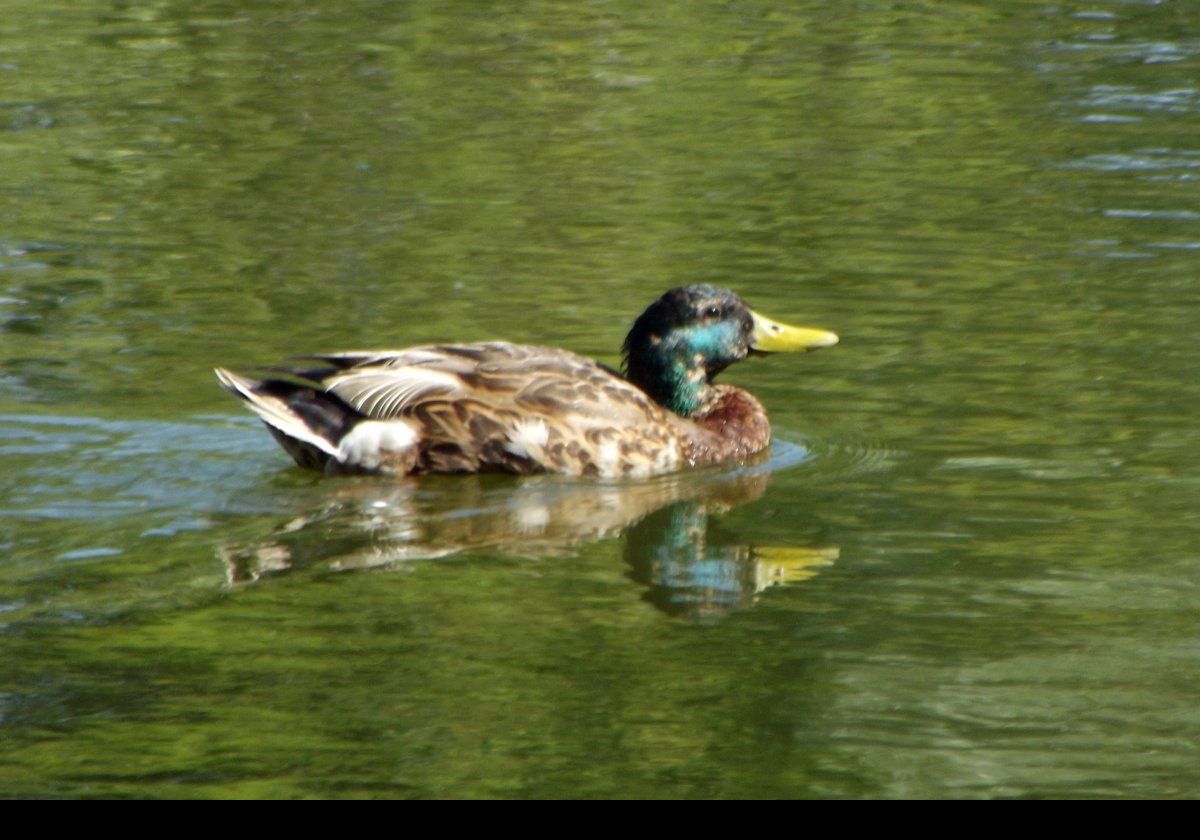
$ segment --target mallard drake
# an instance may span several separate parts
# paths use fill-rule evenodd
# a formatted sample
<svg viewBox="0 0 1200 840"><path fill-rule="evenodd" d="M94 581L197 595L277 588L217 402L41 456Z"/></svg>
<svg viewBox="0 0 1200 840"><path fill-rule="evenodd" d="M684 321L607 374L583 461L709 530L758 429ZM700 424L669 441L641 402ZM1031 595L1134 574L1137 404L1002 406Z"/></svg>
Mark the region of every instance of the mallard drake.
<svg viewBox="0 0 1200 840"><path fill-rule="evenodd" d="M744 389L711 381L726 367L751 355L829 347L839 342L834 333L785 325L756 314L735 293L706 285L691 285L667 291L637 319L624 342L624 375L565 350L498 342L420 346L397 351L346 352L304 358L315 365L284 369L288 378L250 379L219 368L215 372L222 385L249 405L298 465L328 472L374 472L394 474L499 472L613 476L644 476L745 458L768 447L771 431L763 406Z"/></svg>

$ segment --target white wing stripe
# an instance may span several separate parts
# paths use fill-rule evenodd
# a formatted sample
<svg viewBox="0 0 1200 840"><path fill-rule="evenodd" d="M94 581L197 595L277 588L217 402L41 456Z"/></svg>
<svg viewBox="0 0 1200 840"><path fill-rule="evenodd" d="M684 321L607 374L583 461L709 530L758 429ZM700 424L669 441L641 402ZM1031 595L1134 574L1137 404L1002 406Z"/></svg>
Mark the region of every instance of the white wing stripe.
<svg viewBox="0 0 1200 840"><path fill-rule="evenodd" d="M327 389L346 401L367 416L377 418L393 417L421 398L431 394L450 396L464 391L461 380L453 373L427 368L404 367L396 369L358 369L335 377L328 381Z"/></svg>

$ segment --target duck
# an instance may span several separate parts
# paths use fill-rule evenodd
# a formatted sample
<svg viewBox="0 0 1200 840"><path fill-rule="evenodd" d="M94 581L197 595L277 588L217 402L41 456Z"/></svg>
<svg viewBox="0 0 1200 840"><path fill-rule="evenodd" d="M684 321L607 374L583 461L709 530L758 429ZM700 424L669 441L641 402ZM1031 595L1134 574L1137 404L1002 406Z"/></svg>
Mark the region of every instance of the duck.
<svg viewBox="0 0 1200 840"><path fill-rule="evenodd" d="M772 433L764 406L745 389L713 380L729 366L752 356L813 350L837 345L839 337L828 330L789 326L755 312L734 292L702 283L673 288L660 296L635 321L624 342L621 371L563 349L495 341L417 346L399 350L356 351L299 357L294 365L270 369L276 376L256 380L219 367L214 371L221 385L245 403L298 465L330 474L374 473L401 476L440 473L556 474L610 478L651 476L748 459L769 447Z"/></svg>

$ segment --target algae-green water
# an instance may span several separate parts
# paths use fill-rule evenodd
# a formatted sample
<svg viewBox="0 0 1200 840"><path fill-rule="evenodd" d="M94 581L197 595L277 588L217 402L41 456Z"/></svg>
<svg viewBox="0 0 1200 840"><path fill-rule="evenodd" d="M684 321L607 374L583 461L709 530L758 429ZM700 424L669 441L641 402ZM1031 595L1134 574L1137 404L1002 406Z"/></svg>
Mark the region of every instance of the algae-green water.
<svg viewBox="0 0 1200 840"><path fill-rule="evenodd" d="M1200 8L1181 2L470 3L109 2L8 0L0 28L0 792L12 797L1188 797L1200 796L1200 545L1196 307L1200 299ZM723 374L767 404L777 443L765 462L632 484L500 477L324 478L296 470L259 423L215 384L213 365L245 370L302 353L495 338L566 347L614 366L631 320L663 290L689 281L727 285L772 318L836 330L843 344L810 356L753 359Z"/></svg>

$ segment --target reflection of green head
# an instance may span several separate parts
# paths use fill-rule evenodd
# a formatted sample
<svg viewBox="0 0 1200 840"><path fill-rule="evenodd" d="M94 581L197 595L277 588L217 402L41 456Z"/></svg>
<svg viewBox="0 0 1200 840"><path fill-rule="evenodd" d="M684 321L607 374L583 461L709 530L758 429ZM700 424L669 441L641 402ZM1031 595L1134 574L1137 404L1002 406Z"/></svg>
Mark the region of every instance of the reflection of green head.
<svg viewBox="0 0 1200 840"><path fill-rule="evenodd" d="M791 327L773 322L754 312L736 295L729 291L706 285L693 285L670 290L657 300L638 318L624 343L626 377L663 406L683 416L689 416L700 408L713 377L730 365L745 358L751 351L764 352L813 349L837 343L837 336L828 332Z"/></svg>

